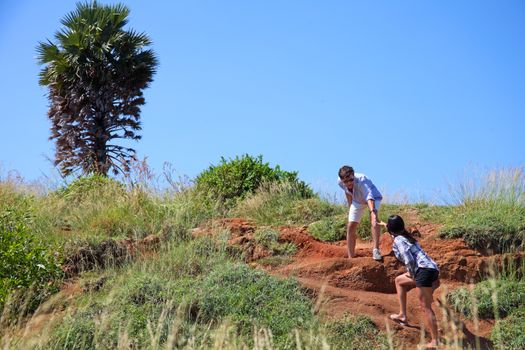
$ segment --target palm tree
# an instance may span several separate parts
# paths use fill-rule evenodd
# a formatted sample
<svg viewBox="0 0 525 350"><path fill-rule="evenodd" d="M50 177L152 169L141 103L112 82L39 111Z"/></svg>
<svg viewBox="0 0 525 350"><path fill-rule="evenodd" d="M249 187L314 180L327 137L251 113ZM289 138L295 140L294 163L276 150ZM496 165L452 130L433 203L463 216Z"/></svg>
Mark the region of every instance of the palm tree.
<svg viewBox="0 0 525 350"><path fill-rule="evenodd" d="M65 16L61 21L63 27L55 33L56 44L50 41L40 42L37 48L39 64L46 66L40 72L40 85L49 87L49 107L48 116L52 123L50 139L56 142L55 164L65 176L77 171L107 175L110 169L116 174L128 172L131 160L135 157L135 149L117 145L114 141L120 139L138 140L142 137L136 133L141 130L140 119L140 106L146 102L141 91L149 86L158 63L154 52L147 48L152 43L146 34L124 29L130 10L122 4L112 5L100 5L94 1L90 3L78 3L75 10Z"/></svg>

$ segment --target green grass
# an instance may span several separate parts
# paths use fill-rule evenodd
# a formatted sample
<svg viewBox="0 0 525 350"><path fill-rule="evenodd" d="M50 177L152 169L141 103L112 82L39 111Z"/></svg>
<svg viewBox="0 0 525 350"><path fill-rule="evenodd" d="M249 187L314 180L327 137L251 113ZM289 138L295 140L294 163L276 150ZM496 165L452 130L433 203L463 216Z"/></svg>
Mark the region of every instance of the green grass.
<svg viewBox="0 0 525 350"><path fill-rule="evenodd" d="M283 183L267 183L262 186L252 195L241 201L233 211L232 215L248 218L253 220L259 225L275 226L276 225L307 225L324 217L339 213L344 210L342 207L334 205L322 200L318 197L304 198L301 191L293 183L285 182Z"/></svg>
<svg viewBox="0 0 525 350"><path fill-rule="evenodd" d="M311 235L318 240L331 242L346 239L346 229L348 213L348 207L340 207L344 210L343 214L327 216L309 225L308 229ZM407 211L412 210L414 207L407 205L383 204L379 211L380 220L386 222L389 216L395 214L406 216ZM371 224L368 210L365 210L362 217L356 233L359 238L363 240L371 240ZM406 222L407 226L411 224L410 222Z"/></svg>
<svg viewBox="0 0 525 350"><path fill-rule="evenodd" d="M357 316L345 315L343 318L329 322L325 326L329 335L331 346L332 344L332 349L366 350L371 349L388 349L388 344L386 336L378 331L377 327L375 325L368 317L362 316Z"/></svg>
<svg viewBox="0 0 525 350"><path fill-rule="evenodd" d="M332 204L317 197L305 198L300 190L285 182L264 185L230 209L187 186L177 187L174 192L153 192L146 186L125 186L113 180L102 179L82 179L62 189L48 192L11 181L0 181L0 223L12 233L11 238L26 237L25 244L4 244L24 248L24 254L2 255L3 266L14 257L32 260L41 257L63 259L86 245L97 247L104 241L143 237L150 234L160 235L167 245L140 261L125 260L122 264L108 264L80 275L81 294L61 301L59 314L39 343L41 348L108 348L123 347L156 349L171 344L179 348L249 348L260 342L270 348L297 348L300 341L302 348L322 348L326 343L336 348L384 348L384 338L366 318L347 318L326 324L312 313L312 304L296 281L276 279L260 271L248 268L226 244L227 235L216 234L214 239L192 239L189 230L213 218L232 215L245 217L264 227L255 232L255 240L274 254L260 261L260 265L277 266L287 262L296 247L279 242L277 230L270 228L280 225L309 225L309 233L322 240L344 239L348 207ZM524 220L522 174L508 172L506 178L502 175L494 176L482 190L464 191L457 205L433 206L422 203L414 205L383 205L379 215L384 222L392 214L401 214L411 226L408 214L418 213L420 220L443 223L442 237L463 237L471 246L496 251L519 249ZM473 296L465 289L459 289L449 296L450 303L467 316L494 318L499 328L492 336L496 343L512 347L522 329L520 306L524 304L525 287L519 273L513 276L497 272L496 278L476 285ZM29 263L19 279L4 276L0 291L9 302L3 313L20 324L57 289L45 289L60 281L60 276L41 274L38 263ZM370 223L366 212L357 233L363 239L370 239ZM24 348L25 339L13 339L13 347Z"/></svg>
<svg viewBox="0 0 525 350"><path fill-rule="evenodd" d="M453 213L456 207L449 205L433 205L426 203L417 203L411 206L415 208L420 219L424 222L428 222L436 224L444 224L449 218Z"/></svg>
<svg viewBox="0 0 525 350"><path fill-rule="evenodd" d="M508 318L496 322L491 334L491 338L496 348L514 350L520 350L525 348L525 308L522 307L512 312Z"/></svg>
<svg viewBox="0 0 525 350"><path fill-rule="evenodd" d="M522 349L525 345L525 338L522 334L525 330L525 308L525 290L524 263L513 259L512 255L508 255L502 267L492 269L492 277L479 283L474 286L459 288L447 295L447 302L457 311L475 321L482 319L494 319L495 323L491 336L495 348L508 349Z"/></svg>
<svg viewBox="0 0 525 350"><path fill-rule="evenodd" d="M84 349L128 347L149 349L168 348L170 344L177 348L224 348L237 349L252 348L256 343L270 349L320 348L329 344L335 349L355 349L386 348L386 339L369 319L362 316L345 318L324 323L312 312L313 303L295 280L275 278L261 271L252 269L228 256L224 242L204 238L195 240L173 243L166 247L156 256L148 260L106 270L102 277L90 272L81 277L81 285L85 292L67 305L64 314L57 319L44 336L37 340L38 348L47 349ZM12 342L14 347L25 348L24 338Z"/></svg>
<svg viewBox="0 0 525 350"><path fill-rule="evenodd" d="M198 200L194 190L185 188L175 193L159 195L145 191L139 187L128 188L116 181L94 176L77 180L68 186L55 191L37 191L30 187L10 180L0 182L0 267L0 308L9 298L9 312L20 314L14 319L19 319L22 314L20 307L24 307L24 313L29 315L56 290L56 286L62 280L58 264L62 261L68 261L80 251L97 251L101 245L128 238L139 239L150 234L160 235L164 240L184 240L190 238L189 230L219 213L209 202L206 207ZM31 293L35 297L28 303L22 290L30 287L36 288L41 285L40 293ZM109 267L103 260L97 263L98 267ZM110 261L114 256L107 256Z"/></svg>
<svg viewBox="0 0 525 350"><path fill-rule="evenodd" d="M275 344L280 348L291 348L294 340L289 336L294 328L307 328L316 322L310 301L295 281L290 279L277 279L261 271L250 269L244 264L232 260L228 256L224 246L208 239L200 239L189 242L181 242L166 249L157 257L144 262L139 262L113 271L100 290L84 296L70 308L64 321L59 323L44 347L57 348L92 348L97 347L112 348L118 345L120 332L125 331L133 337L133 342L141 348L149 348L153 340L148 328L154 327L157 344L165 344L173 327L174 322L181 322L180 342L187 343L192 336L202 340L209 336L206 329L217 330L226 319L234 326L239 337L246 343L251 343L254 326L271 330Z"/></svg>
<svg viewBox="0 0 525 350"><path fill-rule="evenodd" d="M182 187L179 191L172 193L167 192L158 194L140 186L126 188L123 184L113 180L100 181L96 176L92 178L85 178L49 194L30 197L35 218L32 227L35 234L45 236L59 245L76 240L101 241L110 238L117 239L132 238L139 239L151 234L177 239L188 235L188 230L208 219L221 214L219 203L210 200L203 202L202 197L191 188Z"/></svg>
<svg viewBox="0 0 525 350"><path fill-rule="evenodd" d="M497 278L499 279L491 279L483 281L477 284L471 292L468 288L460 288L455 290L448 295L447 299L451 306L469 318L494 319L505 317L511 313L520 306L525 305L525 280L519 279Z"/></svg>
<svg viewBox="0 0 525 350"><path fill-rule="evenodd" d="M485 173L480 176L473 176L451 190L457 204L450 212L444 220L445 224L440 233L442 238L456 238L463 237L465 241L470 247L491 253L495 253L518 250L523 250L525 241L525 176L521 168L514 169L501 169Z"/></svg>

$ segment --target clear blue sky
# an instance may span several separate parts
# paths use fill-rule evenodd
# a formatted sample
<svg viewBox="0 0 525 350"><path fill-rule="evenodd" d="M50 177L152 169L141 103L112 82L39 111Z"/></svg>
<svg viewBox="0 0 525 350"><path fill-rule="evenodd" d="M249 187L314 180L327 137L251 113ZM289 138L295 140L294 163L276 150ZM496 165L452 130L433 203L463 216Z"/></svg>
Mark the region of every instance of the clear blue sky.
<svg viewBox="0 0 525 350"><path fill-rule="evenodd" d="M433 199L439 189L444 189L469 167L488 168L525 165L525 1L356 1L195 1L122 1L132 10L128 27L150 34L160 63L155 79L145 94L147 103L142 110L143 140L135 144L139 157L147 156L151 166L158 171L167 160L181 173L194 176L220 158L244 154L263 155L265 160L286 170L295 170L317 190L335 194L338 168L345 163L368 175L386 193L404 192L412 199ZM2 75L0 86L1 111L0 162L3 170L16 169L29 180L53 172L47 157L52 157L54 145L49 141L46 90L38 85L39 68L35 59L37 42L52 38L60 26L60 19L75 7L74 1L0 0L0 64Z"/></svg>

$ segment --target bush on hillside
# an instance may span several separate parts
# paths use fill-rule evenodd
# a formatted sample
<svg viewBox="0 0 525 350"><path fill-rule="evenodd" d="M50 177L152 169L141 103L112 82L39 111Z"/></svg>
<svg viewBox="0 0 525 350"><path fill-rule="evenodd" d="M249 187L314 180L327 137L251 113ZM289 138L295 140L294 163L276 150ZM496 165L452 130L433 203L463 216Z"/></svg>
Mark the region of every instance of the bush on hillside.
<svg viewBox="0 0 525 350"><path fill-rule="evenodd" d="M254 237L256 242L261 245L269 251L270 251L272 255L292 255L296 252L297 248L292 242L281 243L278 241L279 237L279 231L269 228L263 228L256 231Z"/></svg>
<svg viewBox="0 0 525 350"><path fill-rule="evenodd" d="M331 216L318 221L313 223L309 225L308 230L311 236L321 241L326 241L331 242L341 240L346 238L346 231L347 219L346 215L339 215L337 216Z"/></svg>
<svg viewBox="0 0 525 350"><path fill-rule="evenodd" d="M474 288L472 292L466 288L459 288L447 295L447 300L452 307L466 316L470 318L475 317L474 312L477 306L477 316L481 319L493 319L499 317L505 317L519 307L525 304L525 280L509 279L499 279L495 280L486 280L477 284Z"/></svg>
<svg viewBox="0 0 525 350"><path fill-rule="evenodd" d="M496 348L502 349L517 350L525 349L525 308L523 307L514 311L506 319L497 321L491 333L491 338Z"/></svg>
<svg viewBox="0 0 525 350"><path fill-rule="evenodd" d="M201 287L203 292L197 301L199 311L204 320L214 320L229 317L239 328L244 335L249 335L255 325L259 327L268 327L274 335L276 344L281 348L291 345L292 340L288 337L294 328L307 328L313 320L310 301L302 290L297 282L290 279L283 280L269 275L262 271L251 269L243 264L228 264L215 270L206 276Z"/></svg>
<svg viewBox="0 0 525 350"><path fill-rule="evenodd" d="M77 203L89 198L96 198L101 196L104 198L110 198L115 195L119 197L125 195L126 191L125 185L116 180L106 176L98 174L92 174L94 175L82 176L76 179L64 187L57 190L56 195L67 200L69 202Z"/></svg>
<svg viewBox="0 0 525 350"><path fill-rule="evenodd" d="M272 168L268 163L264 163L262 156L255 157L248 155L242 156L227 160L222 157L219 165L211 165L209 168L198 175L195 180L197 190L221 201L227 206L231 207L240 199L244 198L258 189L261 184L275 182L289 182L295 185L303 198L307 198L312 196L313 192L306 183L298 179L298 172L289 172L281 170L279 166Z"/></svg>
<svg viewBox="0 0 525 350"><path fill-rule="evenodd" d="M9 313L13 313L14 317L19 317L33 312L43 300L47 298L54 289L54 285L48 283L61 277L61 271L57 259L45 244L31 234L28 224L31 219L29 212L17 210L20 208L2 207L0 211L0 310L8 300ZM30 289L31 293L25 293ZM9 295L13 296L9 301ZM30 299L26 298L30 294Z"/></svg>

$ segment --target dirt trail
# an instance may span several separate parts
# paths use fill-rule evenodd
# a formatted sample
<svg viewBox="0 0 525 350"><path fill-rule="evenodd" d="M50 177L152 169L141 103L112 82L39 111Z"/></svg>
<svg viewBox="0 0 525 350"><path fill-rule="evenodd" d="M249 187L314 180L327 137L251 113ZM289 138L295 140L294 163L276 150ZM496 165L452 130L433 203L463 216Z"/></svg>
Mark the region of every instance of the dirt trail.
<svg viewBox="0 0 525 350"><path fill-rule="evenodd" d="M213 224L228 228L232 234L230 244L238 246L245 252L246 260L256 267L264 269L276 276L293 276L317 298L320 314L327 318L340 317L346 313L367 315L383 330L392 329L396 342L407 348L413 348L420 342L422 315L415 290L408 293L408 307L409 327L402 327L387 319L388 315L398 312L398 305L394 282L395 277L406 270L391 253L392 241L389 235L383 234L381 238L381 252L384 258L382 262L374 261L371 256L372 242L358 241L356 248L357 258L347 259L345 241L330 243L317 241L308 234L306 227L280 227L279 242L293 242L297 247L297 253L287 263L272 267L257 261L272 254L256 244L252 237L257 227L244 219L223 219ZM492 264L501 265L502 255L484 256L466 246L462 239L442 240L437 237L438 226L431 224L416 224L421 236L418 240L427 253L434 258L440 267L441 286L436 290L435 297L444 296L448 291L480 280L483 274L487 274ZM483 349L489 347L487 338L493 326L493 322L482 320L477 328L467 320L460 319L449 310L436 304L434 308L441 326L445 325L444 318L455 318L455 326L463 330L460 335L464 344L474 345L477 340ZM206 228L193 232L198 235L210 233ZM524 259L522 254L513 258Z"/></svg>

